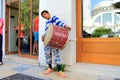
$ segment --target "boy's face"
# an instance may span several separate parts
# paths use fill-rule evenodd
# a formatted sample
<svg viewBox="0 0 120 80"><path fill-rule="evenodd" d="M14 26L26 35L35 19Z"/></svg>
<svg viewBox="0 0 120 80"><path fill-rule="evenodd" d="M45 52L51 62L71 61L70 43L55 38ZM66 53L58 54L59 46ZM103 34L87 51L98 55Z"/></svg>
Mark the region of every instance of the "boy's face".
<svg viewBox="0 0 120 80"><path fill-rule="evenodd" d="M42 14L42 17L46 19L50 19L50 14L45 12Z"/></svg>

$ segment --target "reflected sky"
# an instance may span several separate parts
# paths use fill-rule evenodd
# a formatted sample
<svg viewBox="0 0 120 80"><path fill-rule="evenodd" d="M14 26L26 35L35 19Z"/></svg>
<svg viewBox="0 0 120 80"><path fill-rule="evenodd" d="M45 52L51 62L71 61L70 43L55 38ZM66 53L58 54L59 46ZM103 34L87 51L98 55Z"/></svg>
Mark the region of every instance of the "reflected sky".
<svg viewBox="0 0 120 80"><path fill-rule="evenodd" d="M98 3L102 1L114 1L112 0L91 0L91 10L92 10L94 6Z"/></svg>

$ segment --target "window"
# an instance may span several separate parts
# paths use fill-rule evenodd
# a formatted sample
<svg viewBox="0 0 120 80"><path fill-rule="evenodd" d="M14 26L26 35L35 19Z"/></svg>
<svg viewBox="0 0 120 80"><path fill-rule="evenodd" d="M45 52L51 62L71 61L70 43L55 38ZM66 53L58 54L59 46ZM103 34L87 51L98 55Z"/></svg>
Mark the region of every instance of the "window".
<svg viewBox="0 0 120 80"><path fill-rule="evenodd" d="M83 3L83 15L84 13L83 18L83 30L82 37L85 38L92 38L97 37L101 38L116 37L120 37L120 34L118 32L120 29L120 12L119 12L120 10L118 9L114 9L114 7L113 2L115 1L110 1L98 0L100 1L96 0L97 1L93 0L84 0Z"/></svg>

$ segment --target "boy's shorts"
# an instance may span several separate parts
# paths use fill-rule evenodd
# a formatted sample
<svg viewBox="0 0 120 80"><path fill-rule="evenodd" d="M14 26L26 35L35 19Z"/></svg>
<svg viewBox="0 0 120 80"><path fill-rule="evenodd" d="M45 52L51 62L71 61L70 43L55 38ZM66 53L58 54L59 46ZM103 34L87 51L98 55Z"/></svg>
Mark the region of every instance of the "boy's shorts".
<svg viewBox="0 0 120 80"><path fill-rule="evenodd" d="M39 36L39 33L38 32L34 32L34 40L36 43L39 39L38 40Z"/></svg>

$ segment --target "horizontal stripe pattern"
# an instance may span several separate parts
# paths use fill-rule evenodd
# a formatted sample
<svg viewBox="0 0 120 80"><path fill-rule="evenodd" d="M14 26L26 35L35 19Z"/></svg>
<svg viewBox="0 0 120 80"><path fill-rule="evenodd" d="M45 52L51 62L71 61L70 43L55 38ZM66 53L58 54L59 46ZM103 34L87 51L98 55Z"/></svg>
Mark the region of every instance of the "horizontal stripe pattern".
<svg viewBox="0 0 120 80"><path fill-rule="evenodd" d="M45 31L47 30L49 25L52 24L56 25L60 27L64 27L65 25L66 24L57 17L58 16L54 16L46 22Z"/></svg>

